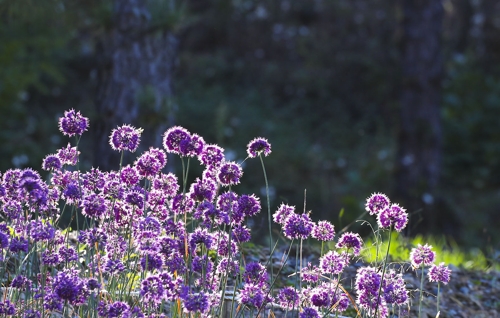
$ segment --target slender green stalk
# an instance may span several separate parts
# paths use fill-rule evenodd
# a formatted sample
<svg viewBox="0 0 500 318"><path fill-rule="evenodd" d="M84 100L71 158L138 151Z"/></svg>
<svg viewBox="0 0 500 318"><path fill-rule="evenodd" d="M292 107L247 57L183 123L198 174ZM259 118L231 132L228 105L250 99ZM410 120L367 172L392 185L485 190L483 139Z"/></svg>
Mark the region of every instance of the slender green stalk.
<svg viewBox="0 0 500 318"><path fill-rule="evenodd" d="M421 269L421 281L420 288L419 305L419 311L418 318L422 317L421 316L421 312L423 296L423 291L424 273L424 262L422 262Z"/></svg>
<svg viewBox="0 0 500 318"><path fill-rule="evenodd" d="M386 254L383 265L382 277L380 283L377 300L376 306L377 305L375 313L375 317L377 317L378 310L379 308L381 293L382 288L385 276L385 274L387 266L388 257L392 235L392 230L393 226L391 225L389 232L389 239Z"/></svg>
<svg viewBox="0 0 500 318"><path fill-rule="evenodd" d="M440 281L438 281L438 285L437 300L437 313L441 312L440 311L439 309L440 297Z"/></svg>
<svg viewBox="0 0 500 318"><path fill-rule="evenodd" d="M270 203L269 190L269 186L268 182L267 175L263 159L262 154L259 154L264 176L266 188L267 209L268 211L268 219L269 239L269 243L270 253L269 257L270 263L270 280L272 283L273 279L273 261L272 263L273 250L272 227L271 218ZM272 294L272 289L271 292Z"/></svg>

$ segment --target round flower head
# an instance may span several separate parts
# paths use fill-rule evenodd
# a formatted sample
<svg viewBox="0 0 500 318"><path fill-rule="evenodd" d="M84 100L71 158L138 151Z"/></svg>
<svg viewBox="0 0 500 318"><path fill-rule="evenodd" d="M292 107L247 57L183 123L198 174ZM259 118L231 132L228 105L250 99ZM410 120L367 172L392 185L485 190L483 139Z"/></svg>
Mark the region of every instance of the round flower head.
<svg viewBox="0 0 500 318"><path fill-rule="evenodd" d="M352 249L355 256L358 256L361 250L362 245L363 243L361 238L359 234L351 232L346 232L341 235L336 246L337 248L341 248Z"/></svg>
<svg viewBox="0 0 500 318"><path fill-rule="evenodd" d="M185 128L178 126L174 126L167 130L164 134L163 145L167 152L176 154L180 154L181 152L180 146L183 141L185 142L190 140L191 137L189 132Z"/></svg>
<svg viewBox="0 0 500 318"><path fill-rule="evenodd" d="M324 255L320 259L320 263L319 267L323 274L327 275L334 274L336 275L342 272L344 268L348 263L349 258L348 258L347 254L340 254L335 251L330 251Z"/></svg>
<svg viewBox="0 0 500 318"><path fill-rule="evenodd" d="M334 227L330 222L326 221L320 221L314 226L311 237L316 238L316 239L322 241L332 241L335 235L335 232Z"/></svg>
<svg viewBox="0 0 500 318"><path fill-rule="evenodd" d="M66 148L62 148L58 150L57 156L60 160L61 164L66 165L76 165L78 161L78 157L80 153L77 149L76 147L70 147L72 146L68 143L67 147Z"/></svg>
<svg viewBox="0 0 500 318"><path fill-rule="evenodd" d="M218 168L223 161L224 159L224 149L216 145L206 145L203 150L201 154L198 157L199 160L203 165L207 166L211 166L215 168Z"/></svg>
<svg viewBox="0 0 500 318"><path fill-rule="evenodd" d="M200 136L196 134L193 134L188 138L181 140L180 144L179 145L179 151L181 155L191 157L199 156L202 153L205 143L204 139Z"/></svg>
<svg viewBox="0 0 500 318"><path fill-rule="evenodd" d="M311 307L305 307L301 313L300 313L299 317L302 318L319 318L320 316L317 311L317 310Z"/></svg>
<svg viewBox="0 0 500 318"><path fill-rule="evenodd" d="M280 289L277 296L277 300L279 305L284 308L288 310L292 310L294 308L298 308L299 302L299 296L297 292L294 288L290 287L285 287L281 289Z"/></svg>
<svg viewBox="0 0 500 318"><path fill-rule="evenodd" d="M208 297L202 292L195 293L191 292L188 286L181 287L180 298L184 301L182 302L183 306L184 312L188 313L195 312L199 312L204 313L210 308L209 305Z"/></svg>
<svg viewBox="0 0 500 318"><path fill-rule="evenodd" d="M401 232L406 226L408 222L408 217L405 209L401 207L397 204L392 204L390 207L385 209L378 214L377 219L380 228L387 228L393 226L396 231Z"/></svg>
<svg viewBox="0 0 500 318"><path fill-rule="evenodd" d="M445 284L449 284L451 271L448 267L443 264L445 263L441 263L438 265L433 264L429 270L428 275L428 277L430 282L441 282Z"/></svg>
<svg viewBox="0 0 500 318"><path fill-rule="evenodd" d="M59 118L59 128L62 133L70 137L76 135L80 135L87 130L88 126L88 118L81 116L80 112L76 112L72 109L64 112L64 117Z"/></svg>
<svg viewBox="0 0 500 318"><path fill-rule="evenodd" d="M259 213L261 209L260 200L255 195L251 194L252 195L243 195L238 198L238 202L236 206L237 213L242 215L245 217L250 217L254 216Z"/></svg>
<svg viewBox="0 0 500 318"><path fill-rule="evenodd" d="M384 194L380 193L374 193L368 198L367 198L365 206L365 210L369 212L370 215L374 215L379 213L384 210L390 206L390 201L388 197Z"/></svg>
<svg viewBox="0 0 500 318"><path fill-rule="evenodd" d="M137 129L134 127L126 124L113 130L110 136L110 144L113 150L120 151L124 151L126 150L131 152L135 152L138 147L140 140L141 135L143 130L141 129Z"/></svg>
<svg viewBox="0 0 500 318"><path fill-rule="evenodd" d="M258 137L249 142L247 146L247 151L248 155L250 158L254 158L260 155L261 154L265 154L263 155L268 156L271 152L271 146L268 141L264 138Z"/></svg>
<svg viewBox="0 0 500 318"><path fill-rule="evenodd" d="M290 215L295 212L295 208L296 207L287 205L283 203L282 203L278 209L273 215L273 221L277 223L283 225L288 217Z"/></svg>
<svg viewBox="0 0 500 318"><path fill-rule="evenodd" d="M48 171L52 171L59 170L60 169L62 165L61 161L57 155L47 155L44 159L43 158L42 169Z"/></svg>
<svg viewBox="0 0 500 318"><path fill-rule="evenodd" d="M314 224L310 219L309 214L303 214L299 215L299 214L292 213L286 220L284 226L284 233L287 238L292 239L307 239L311 233L313 228Z"/></svg>
<svg viewBox="0 0 500 318"><path fill-rule="evenodd" d="M243 173L242 169L240 165L234 162L226 162L221 165L221 166L217 174L218 180L222 186L226 186L235 185L240 183L240 178L242 177Z"/></svg>
<svg viewBox="0 0 500 318"><path fill-rule="evenodd" d="M423 246L419 243L417 247L412 249L410 253L410 259L411 263L414 268L417 268L421 266L428 266L433 264L435 258L435 254L432 250L432 246L426 244Z"/></svg>

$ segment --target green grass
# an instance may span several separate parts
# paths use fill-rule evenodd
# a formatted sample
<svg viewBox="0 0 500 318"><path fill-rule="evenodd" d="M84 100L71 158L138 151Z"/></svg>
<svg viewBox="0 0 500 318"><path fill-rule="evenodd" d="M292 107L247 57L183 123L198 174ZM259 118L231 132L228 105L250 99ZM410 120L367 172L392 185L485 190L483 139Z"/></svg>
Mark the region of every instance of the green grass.
<svg viewBox="0 0 500 318"><path fill-rule="evenodd" d="M392 232L391 244L389 253L391 257L391 261L397 261L409 262L409 258L410 250L418 244L427 244L432 245L433 249L436 253L436 264L443 262L447 265L452 264L458 268L471 269L485 271L491 269L500 270L500 265L494 262L489 261L483 252L478 248L469 250L465 250L461 248L452 240L441 237L426 236L418 235L413 238L408 238L403 236L396 232ZM383 241L378 250L378 260L377 257L377 250L375 242L371 239L365 240L365 248L362 253L363 260L370 263L377 262L381 262L385 253L387 248L388 234L383 232Z"/></svg>

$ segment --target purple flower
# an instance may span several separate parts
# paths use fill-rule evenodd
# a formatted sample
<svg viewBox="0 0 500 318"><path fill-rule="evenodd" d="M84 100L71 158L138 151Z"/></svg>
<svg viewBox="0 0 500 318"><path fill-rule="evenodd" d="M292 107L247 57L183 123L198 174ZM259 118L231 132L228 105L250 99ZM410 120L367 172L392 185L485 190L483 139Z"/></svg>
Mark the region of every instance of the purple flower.
<svg viewBox="0 0 500 318"><path fill-rule="evenodd" d="M78 184L74 183L69 183L64 189L62 193L63 194L63 198L67 201L67 204L77 204L78 202L82 197L82 193Z"/></svg>
<svg viewBox="0 0 500 318"><path fill-rule="evenodd" d="M89 121L88 118L81 116L80 112L76 112L72 109L64 112L64 117L59 118L59 128L62 133L71 137L75 135L82 135L83 132L86 131L89 125Z"/></svg>
<svg viewBox="0 0 500 318"><path fill-rule="evenodd" d="M189 195L195 202L212 201L215 195L216 191L216 185L213 181L209 180L202 180L197 177L195 181L190 188Z"/></svg>
<svg viewBox="0 0 500 318"><path fill-rule="evenodd" d="M46 250L41 253L41 263L45 265L54 267L58 265L63 261L61 257L56 251L52 250Z"/></svg>
<svg viewBox="0 0 500 318"><path fill-rule="evenodd" d="M192 212L192 210L194 206L194 200L189 197L186 195L182 194L178 194L173 198L172 203L172 209L174 213L178 215Z"/></svg>
<svg viewBox="0 0 500 318"><path fill-rule="evenodd" d="M308 263L307 267L303 268L301 274L301 279L306 282L313 283L319 282L318 281L320 276L320 272L317 266L313 267L311 263Z"/></svg>
<svg viewBox="0 0 500 318"><path fill-rule="evenodd" d="M284 226L284 234L287 238L292 239L307 239L311 233L313 228L314 224L311 220L308 214L304 214L298 215L300 214L291 213L286 219Z"/></svg>
<svg viewBox="0 0 500 318"><path fill-rule="evenodd" d="M209 304L207 295L203 292L199 292L195 293L191 292L188 286L183 286L180 293L180 297L183 301L183 306L186 313L196 312L200 312L202 313L206 312L209 308Z"/></svg>
<svg viewBox="0 0 500 318"><path fill-rule="evenodd" d="M126 269L121 261L122 260L118 260L108 259L104 268L104 271L109 274L112 275L117 275L124 271Z"/></svg>
<svg viewBox="0 0 500 318"><path fill-rule="evenodd" d="M267 281L268 277L268 275L264 266L259 263L255 262L248 262L245 268L245 271L243 275L243 281L248 284L261 285L262 285Z"/></svg>
<svg viewBox="0 0 500 318"><path fill-rule="evenodd" d="M167 152L177 154L181 153L180 145L183 140L190 140L191 137L189 132L185 128L178 126L174 126L167 130L164 134L163 145Z"/></svg>
<svg viewBox="0 0 500 318"><path fill-rule="evenodd" d="M237 225L233 228L232 233L233 237L238 243L242 243L250 241L251 237L250 231L246 226L242 225Z"/></svg>
<svg viewBox="0 0 500 318"><path fill-rule="evenodd" d="M43 302L44 309L52 311L53 310L62 310L63 308L63 301L53 292L48 292L44 297L44 304Z"/></svg>
<svg viewBox="0 0 500 318"><path fill-rule="evenodd" d="M451 271L443 262L438 265L433 264L430 268L428 274L428 278L430 282L441 282L445 284L445 285L449 283L450 279Z"/></svg>
<svg viewBox="0 0 500 318"><path fill-rule="evenodd" d="M13 220L20 218L22 215L22 206L20 202L15 200L7 200L9 201L5 202L2 208L3 211L7 217Z"/></svg>
<svg viewBox="0 0 500 318"><path fill-rule="evenodd" d="M393 226L397 230L395 231L401 232L408 222L408 217L405 209L401 207L397 204L392 204L391 206L381 211L377 216L379 227L383 228L387 228Z"/></svg>
<svg viewBox="0 0 500 318"><path fill-rule="evenodd" d="M388 197L384 194L380 193L374 193L368 198L367 198L365 206L365 210L369 212L370 215L374 215L379 213L384 210L390 206L390 201Z"/></svg>
<svg viewBox="0 0 500 318"><path fill-rule="evenodd" d="M310 296L310 300L313 305L317 307L329 307L331 303L330 294L330 290L322 285L320 285L312 290Z"/></svg>
<svg viewBox="0 0 500 318"><path fill-rule="evenodd" d="M22 317L23 318L40 318L41 316L40 312L37 310L27 309L24 313Z"/></svg>
<svg viewBox="0 0 500 318"><path fill-rule="evenodd" d="M242 215L244 217L250 217L254 216L260 212L261 208L260 200L256 196L252 194L253 195L243 195L238 198L238 205L237 203L236 209L237 213Z"/></svg>
<svg viewBox="0 0 500 318"><path fill-rule="evenodd" d="M157 174L164 166L164 164L162 165L161 161L157 159L155 155L149 151L146 151L138 158L134 164L140 176L147 178L151 178Z"/></svg>
<svg viewBox="0 0 500 318"><path fill-rule="evenodd" d="M162 281L158 275L152 275L143 280L141 284L140 295L145 302L152 302L156 304L161 303L164 297L164 287Z"/></svg>
<svg viewBox="0 0 500 318"><path fill-rule="evenodd" d="M320 259L320 263L319 267L322 273L326 275L334 274L336 275L342 272L344 268L348 263L349 259L346 253L340 254L335 251L330 251L324 255Z"/></svg>
<svg viewBox="0 0 500 318"><path fill-rule="evenodd" d="M2 231L0 231L0 249L7 249L5 248L9 247L9 235L8 235Z"/></svg>
<svg viewBox="0 0 500 318"><path fill-rule="evenodd" d="M180 187L178 183L178 179L177 178L174 174L170 173L166 174L160 173L154 177L152 184L152 188L155 190L160 190L165 193L166 197L172 197L176 195Z"/></svg>
<svg viewBox="0 0 500 318"><path fill-rule="evenodd" d="M196 249L197 244L204 244L207 250L211 249L213 238L211 234L209 233L207 229L206 229L196 228L193 233L190 233L189 238L189 245L192 251L195 251Z"/></svg>
<svg viewBox="0 0 500 318"><path fill-rule="evenodd" d="M358 269L356 276L355 286L358 293L364 293L368 294L372 296L378 296L378 292L380 287L381 281L381 275L377 272L376 268L370 267L363 267Z"/></svg>
<svg viewBox="0 0 500 318"><path fill-rule="evenodd" d="M68 301L74 305L84 302L87 295L86 285L85 281L78 277L76 270L65 270L61 272L58 272L52 283L52 287L54 294L58 296L62 300Z"/></svg>
<svg viewBox="0 0 500 318"><path fill-rule="evenodd" d="M228 213L228 214L234 210L237 204L238 200L238 195L232 191L228 191L219 195L217 199L217 208L222 211Z"/></svg>
<svg viewBox="0 0 500 318"><path fill-rule="evenodd" d="M29 244L27 239L23 237L13 237L10 242L9 249L12 253L16 253L21 252L21 251L26 253L28 252Z"/></svg>
<svg viewBox="0 0 500 318"><path fill-rule="evenodd" d="M302 312L301 312L299 317L302 318L318 318L320 317L316 309L309 307L305 307Z"/></svg>
<svg viewBox="0 0 500 318"><path fill-rule="evenodd" d="M239 266L239 262L236 260L232 260L227 257L222 257L224 258L220 259L219 263L217 266L215 273L218 274L225 274L230 277L236 277L240 272Z"/></svg>
<svg viewBox="0 0 500 318"><path fill-rule="evenodd" d="M67 262L76 261L78 260L78 255L74 248L72 247L61 246L59 249L59 255L61 256L62 260L63 261Z"/></svg>
<svg viewBox="0 0 500 318"><path fill-rule="evenodd" d="M146 232L151 232L155 235L153 236L157 236L160 234L161 230L161 225L159 221L154 217L146 217L139 222L139 230L143 232L148 231Z"/></svg>
<svg viewBox="0 0 500 318"><path fill-rule="evenodd" d="M71 147L70 143L69 142L66 148L61 148L57 153L57 157L59 158L62 165L72 165L72 166L76 165L78 161L78 157L80 153L77 149L76 147Z"/></svg>
<svg viewBox="0 0 500 318"><path fill-rule="evenodd" d="M406 288L405 282L402 276L402 273L397 273L393 270L391 270L385 274L384 278L383 287L383 296L387 304L396 304L401 306L407 303L409 299L408 292Z"/></svg>
<svg viewBox="0 0 500 318"><path fill-rule="evenodd" d="M139 175L137 169L128 165L121 170L120 175L120 180L126 184L127 186L131 186L136 185L139 181Z"/></svg>
<svg viewBox="0 0 500 318"><path fill-rule="evenodd" d="M179 145L179 153L184 156L193 157L198 156L202 153L205 143L204 139L200 136L196 134L193 134L188 138L181 140L180 144Z"/></svg>
<svg viewBox="0 0 500 318"><path fill-rule="evenodd" d="M435 254L432 250L432 246L426 244L423 246L420 244L418 244L417 247L412 249L410 253L410 259L411 263L414 268L417 268L421 266L428 266L433 264L435 258Z"/></svg>
<svg viewBox="0 0 500 318"><path fill-rule="evenodd" d="M130 312L130 308L128 304L124 302L118 301L115 302L110 304L105 304L105 303L101 301L98 306L98 313L100 317L111 318L128 318L132 317L131 313Z"/></svg>
<svg viewBox="0 0 500 318"><path fill-rule="evenodd" d="M170 272L175 272L176 270L178 274L181 275L185 273L187 269L187 267L183 257L182 254L177 251L176 251L169 254L165 261L166 266Z"/></svg>
<svg viewBox="0 0 500 318"><path fill-rule="evenodd" d="M49 224L44 224L40 221L31 221L30 224L30 235L33 239L35 241L47 241L53 239L55 236L55 231L54 227Z"/></svg>
<svg viewBox="0 0 500 318"><path fill-rule="evenodd" d="M295 208L294 206L290 206L283 203L282 203L278 209L273 215L273 221L277 223L283 225L285 224L285 221L287 217L295 212Z"/></svg>
<svg viewBox="0 0 500 318"><path fill-rule="evenodd" d="M99 194L92 193L83 199L83 203L82 214L90 218L95 219L103 218L105 216L106 208L106 204L105 200L103 196Z"/></svg>
<svg viewBox="0 0 500 318"><path fill-rule="evenodd" d="M311 236L321 241L332 241L335 235L335 232L334 227L330 222L326 221L319 221L314 227Z"/></svg>
<svg viewBox="0 0 500 318"><path fill-rule="evenodd" d="M91 168L91 170L86 173L82 175L83 182L82 180L82 185L87 191L91 191L94 192L98 190L102 190L105 186L105 182L104 173L102 172L97 168Z"/></svg>
<svg viewBox="0 0 500 318"><path fill-rule="evenodd" d="M146 253L141 259L140 263L143 270L146 271L160 270L162 268L163 264L163 259L161 255L156 253Z"/></svg>
<svg viewBox="0 0 500 318"><path fill-rule="evenodd" d="M192 265L192 270L199 273L207 273L212 271L213 265L213 264L207 256L208 255L206 255L200 256L196 256L193 258Z"/></svg>
<svg viewBox="0 0 500 318"><path fill-rule="evenodd" d="M16 288L21 290L24 291L27 289L31 289L32 285L32 281L27 278L27 277L22 275L18 275L12 280L11 285L12 288Z"/></svg>
<svg viewBox="0 0 500 318"><path fill-rule="evenodd" d="M126 150L131 152L135 152L140 142L140 138L143 130L141 129L137 129L134 127L126 124L114 129L111 133L109 142L113 150L120 151L124 151Z"/></svg>
<svg viewBox="0 0 500 318"><path fill-rule="evenodd" d="M215 248L220 256L225 256L234 255L238 253L238 248L234 240L231 240L231 244L229 246L229 236L227 233L223 232L216 232L214 236L213 243L216 245Z"/></svg>
<svg viewBox="0 0 500 318"><path fill-rule="evenodd" d="M242 169L240 165L236 163L231 161L232 162L226 162L222 163L218 171L217 178L219 182L222 186L226 186L235 185L239 184L243 173Z"/></svg>
<svg viewBox="0 0 500 318"><path fill-rule="evenodd" d="M130 191L125 197L125 202L126 202L132 206L142 210L144 206L144 194L143 194L138 191L132 190L134 191Z"/></svg>
<svg viewBox="0 0 500 318"><path fill-rule="evenodd" d="M267 157L271 152L271 146L267 140L267 139L260 137L258 137L249 142L247 146L247 151L248 155L250 158L254 158L260 155L260 154L264 154Z"/></svg>
<svg viewBox="0 0 500 318"><path fill-rule="evenodd" d="M49 171L53 171L61 169L62 164L61 161L57 155L49 154L51 155L47 155L43 160L42 167L43 170Z"/></svg>
<svg viewBox="0 0 500 318"><path fill-rule="evenodd" d="M214 168L218 168L223 161L224 159L224 149L216 145L206 145L202 152L198 157L198 158L202 164L206 166L210 166Z"/></svg>
<svg viewBox="0 0 500 318"><path fill-rule="evenodd" d="M359 234L351 232L344 232L339 239L337 245L336 243L336 248L345 248L348 250L352 249L354 255L357 256L359 255L363 242Z"/></svg>
<svg viewBox="0 0 500 318"><path fill-rule="evenodd" d="M277 300L278 304L288 310L291 310L295 308L298 308L299 304L299 296L295 289L291 287L285 287L281 289L280 289L277 296Z"/></svg>
<svg viewBox="0 0 500 318"><path fill-rule="evenodd" d="M240 292L239 298L241 303L250 307L254 307L259 308L261 307L271 300L266 296L265 292L262 287L263 286L252 284L248 284L248 282Z"/></svg>
<svg viewBox="0 0 500 318"><path fill-rule="evenodd" d="M1 315L12 316L16 313L14 304L8 300L5 300L5 302L0 302L0 313Z"/></svg>

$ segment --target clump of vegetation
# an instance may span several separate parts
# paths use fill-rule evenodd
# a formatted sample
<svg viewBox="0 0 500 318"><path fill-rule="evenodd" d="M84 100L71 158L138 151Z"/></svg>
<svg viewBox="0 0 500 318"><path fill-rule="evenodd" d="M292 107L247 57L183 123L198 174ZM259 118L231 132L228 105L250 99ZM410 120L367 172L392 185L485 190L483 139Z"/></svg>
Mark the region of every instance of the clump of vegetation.
<svg viewBox="0 0 500 318"><path fill-rule="evenodd" d="M352 292L345 288L342 276L345 268L360 255L365 245L360 235L353 232L335 233L335 226L327 221L313 222L305 205L302 213L294 206L282 203L271 215L268 182L263 158L271 154L271 144L264 138L256 138L247 144L247 159L259 158L265 180L269 238L269 253L267 262L249 261L242 251L242 244L251 240L252 229L247 227L247 221L261 212L260 198L254 194L238 194L235 190L243 178L242 164L225 158L224 149L179 126L172 127L163 134L163 149L153 147L139 155L133 165L123 166L123 157L137 151L143 130L125 124L113 130L109 138L110 146L122 155L117 171L100 171L97 167L85 172L80 171L78 144L90 121L79 113L70 109L59 121L60 132L76 140L43 159L42 168L52 174L46 181L33 169L9 169L3 175L0 189L1 203L0 244L2 251L0 267L4 296L0 305L0 315L26 318L59 316L70 317L223 317L257 316L267 309L305 318L343 315L350 308L360 317L386 317L409 306L411 297L402 276L402 271L389 262L391 247L397 241L391 233L403 231L409 221L406 210L381 193L375 193L366 200L366 211L377 219L376 242L377 256L369 266L358 268ZM435 252L431 246L418 244L406 259L410 261L413 270L420 271L419 317L423 294L423 284L425 277L434 282L447 284L451 271L443 264L435 265ZM321 250L320 256L305 264L302 245L308 239L335 244L335 249ZM172 173L163 171L167 161L167 152L179 156L182 164L182 175L178 177ZM279 226L287 249L277 261L273 255L278 242L273 237L272 220ZM285 264L293 264L295 280L286 278L286 285L277 288ZM204 168L203 173L189 185L188 178L194 159ZM76 230L61 227L61 218L68 213L76 222ZM387 247L381 243L384 231L388 233ZM80 213L85 217L80 221L76 213Z"/></svg>

